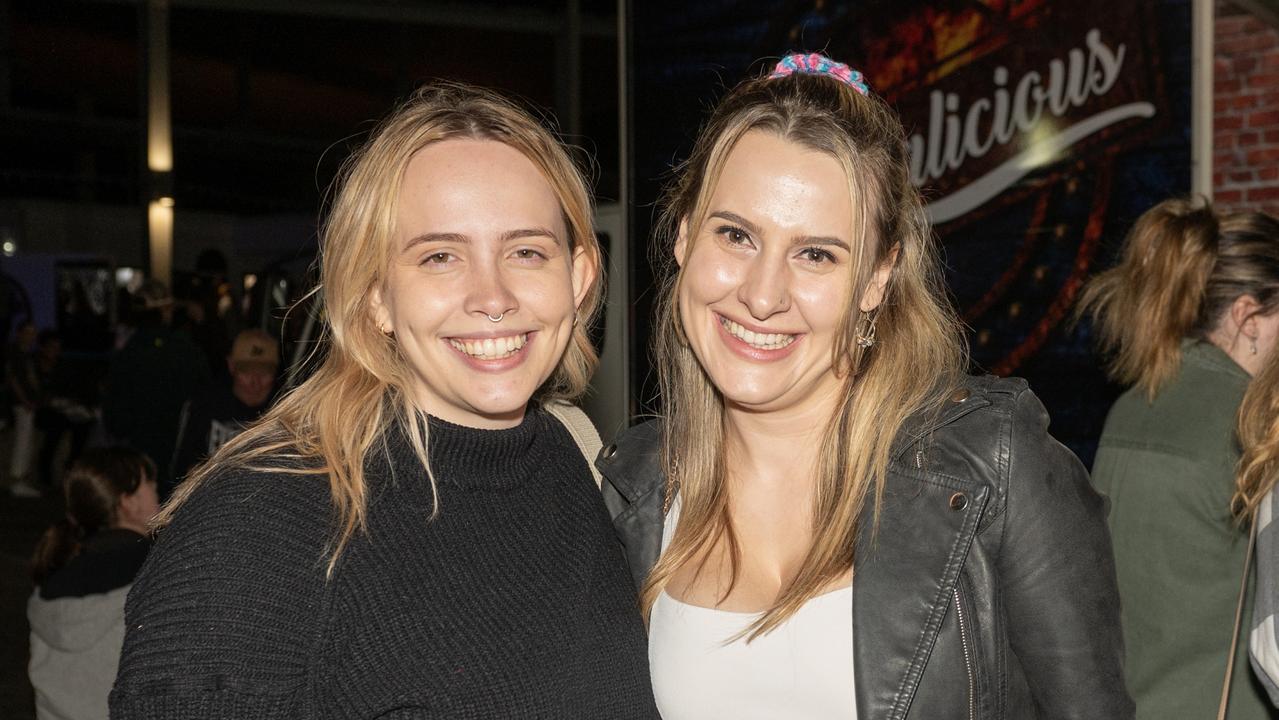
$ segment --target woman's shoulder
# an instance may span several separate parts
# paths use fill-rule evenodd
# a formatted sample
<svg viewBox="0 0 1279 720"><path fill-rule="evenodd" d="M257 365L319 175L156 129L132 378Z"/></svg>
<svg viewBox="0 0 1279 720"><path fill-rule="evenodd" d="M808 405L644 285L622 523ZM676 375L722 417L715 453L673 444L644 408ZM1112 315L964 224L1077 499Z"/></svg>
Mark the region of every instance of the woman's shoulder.
<svg viewBox="0 0 1279 720"><path fill-rule="evenodd" d="M112 715L141 715L140 708L204 707L210 716L244 716L258 704L291 703L326 625L329 605L326 565L332 533L326 477L259 469L219 467L191 489L166 526L158 531L156 542L129 595L125 609L127 631L112 699ZM155 716L179 716L182 712L159 710Z"/></svg>
<svg viewBox="0 0 1279 720"><path fill-rule="evenodd" d="M1236 454L1234 433L1237 414L1247 383L1232 373L1213 367L1184 363L1177 377L1161 389L1152 401L1144 389L1137 387L1130 388L1120 395L1109 410L1101 439L1102 448L1150 451L1192 460L1211 457L1233 464Z"/></svg>
<svg viewBox="0 0 1279 720"><path fill-rule="evenodd" d="M996 496L1003 496L1013 476L1023 476L1030 472L1050 471L1054 467L1082 471L1082 466L1072 453L1049 434L1050 419L1047 410L1024 379L987 376L968 376L959 380L940 406L914 416L903 431L902 451L897 452L898 462L960 478L981 479L993 486Z"/></svg>
<svg viewBox="0 0 1279 720"><path fill-rule="evenodd" d="M173 512L168 523L159 532L160 539L175 534L205 538L212 536L226 536L229 542L260 541L266 536L285 535L319 538L330 529L331 521L329 484L327 475L277 463L249 464L230 465L214 469L189 492Z"/></svg>
<svg viewBox="0 0 1279 720"><path fill-rule="evenodd" d="M925 440L929 445L950 442L969 446L998 442L1014 424L1025 425L1030 418L1025 411L1029 408L1034 424L1047 425L1046 411L1023 378L963 375L951 382L936 396L937 400L918 410L907 418L899 432L899 442L911 445Z"/></svg>
<svg viewBox="0 0 1279 720"><path fill-rule="evenodd" d="M664 484L661 468L661 448L663 423L661 419L654 418L639 423L623 431L609 444L604 446L595 463L597 469L613 488L628 499L637 498Z"/></svg>

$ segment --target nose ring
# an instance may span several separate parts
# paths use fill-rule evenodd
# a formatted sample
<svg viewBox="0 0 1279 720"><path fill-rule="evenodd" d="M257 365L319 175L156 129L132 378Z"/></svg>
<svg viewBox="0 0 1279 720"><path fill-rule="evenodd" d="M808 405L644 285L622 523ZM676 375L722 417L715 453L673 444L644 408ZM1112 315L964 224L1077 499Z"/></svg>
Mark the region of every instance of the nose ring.
<svg viewBox="0 0 1279 720"><path fill-rule="evenodd" d="M495 316L490 314L485 313L488 320L494 323L500 322L504 318L505 312L504 310L503 312Z"/></svg>

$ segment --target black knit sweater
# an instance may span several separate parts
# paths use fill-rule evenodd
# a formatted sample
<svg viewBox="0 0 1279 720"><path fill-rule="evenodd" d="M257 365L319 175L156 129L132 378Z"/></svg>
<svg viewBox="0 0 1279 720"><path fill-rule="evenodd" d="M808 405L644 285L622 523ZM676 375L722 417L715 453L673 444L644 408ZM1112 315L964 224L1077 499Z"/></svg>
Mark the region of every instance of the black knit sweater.
<svg viewBox="0 0 1279 720"><path fill-rule="evenodd" d="M486 432L430 420L429 454L439 490L440 515L429 521L432 497L427 478L400 429L392 430L367 466L370 490L367 529L344 550L332 579L324 578L335 527L324 477L240 471L215 477L190 498L158 540L130 595L126 610L127 636L110 708L112 718L656 718L647 665L646 640L635 597L607 515L584 459L564 427L543 411L530 411L520 427Z"/></svg>

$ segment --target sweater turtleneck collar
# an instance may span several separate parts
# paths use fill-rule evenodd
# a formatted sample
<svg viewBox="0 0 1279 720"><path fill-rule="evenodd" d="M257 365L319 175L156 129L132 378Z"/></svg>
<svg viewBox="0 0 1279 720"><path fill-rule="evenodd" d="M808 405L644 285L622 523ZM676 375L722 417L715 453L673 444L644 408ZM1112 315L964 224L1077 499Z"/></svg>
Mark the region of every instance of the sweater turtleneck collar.
<svg viewBox="0 0 1279 720"><path fill-rule="evenodd" d="M537 450L539 436L546 432L544 411L531 403L521 422L512 428L492 430L462 426L432 416L428 417L427 447L431 470L437 483L465 489L498 490L513 488L525 482L542 461ZM403 484L411 478L425 476L406 434L408 423L400 422L388 433L387 440L397 484Z"/></svg>

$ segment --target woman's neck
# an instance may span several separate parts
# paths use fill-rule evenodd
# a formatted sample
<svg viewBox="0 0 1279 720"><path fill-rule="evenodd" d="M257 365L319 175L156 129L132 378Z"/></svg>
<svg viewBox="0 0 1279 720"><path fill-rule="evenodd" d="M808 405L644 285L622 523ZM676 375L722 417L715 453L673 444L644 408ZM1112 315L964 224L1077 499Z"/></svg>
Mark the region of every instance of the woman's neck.
<svg viewBox="0 0 1279 720"><path fill-rule="evenodd" d="M833 415L834 403L812 402L799 407L767 412L756 412L740 408L728 408L725 414L724 436L726 465L734 482L784 483L790 485L796 482L811 483L814 476L813 472L824 435Z"/></svg>
<svg viewBox="0 0 1279 720"><path fill-rule="evenodd" d="M1224 327L1227 323L1222 322L1221 326L1206 335L1207 341L1220 349L1232 360L1250 376L1255 376L1261 369L1263 357L1255 351L1255 341L1247 337L1241 332L1228 330Z"/></svg>

